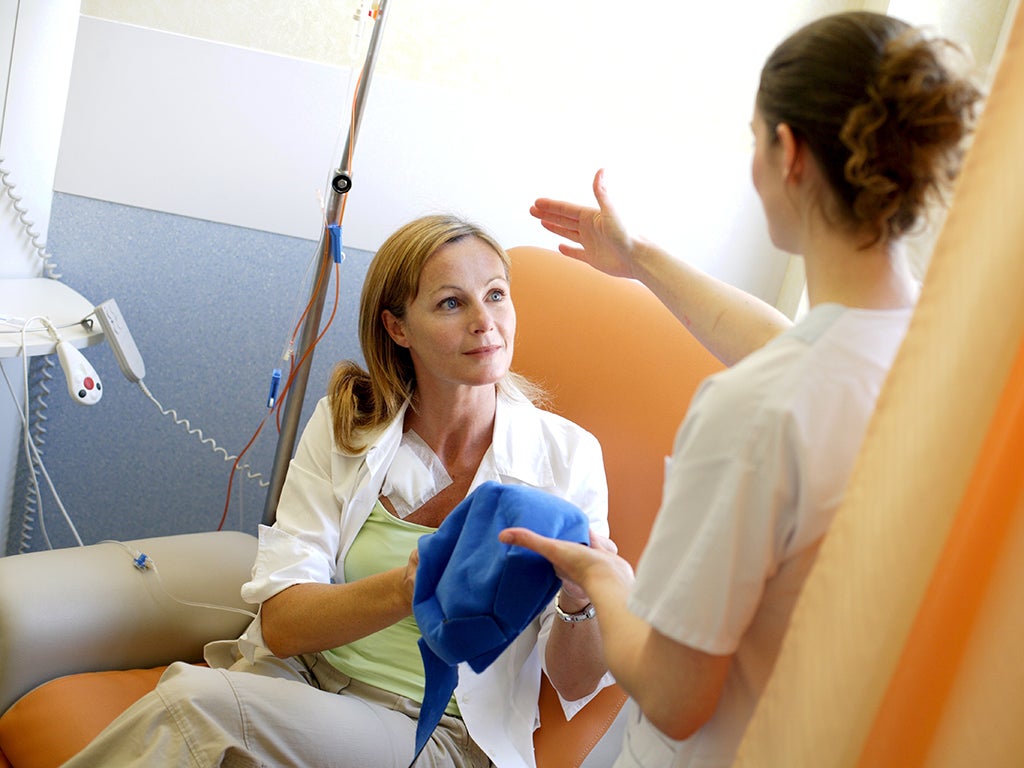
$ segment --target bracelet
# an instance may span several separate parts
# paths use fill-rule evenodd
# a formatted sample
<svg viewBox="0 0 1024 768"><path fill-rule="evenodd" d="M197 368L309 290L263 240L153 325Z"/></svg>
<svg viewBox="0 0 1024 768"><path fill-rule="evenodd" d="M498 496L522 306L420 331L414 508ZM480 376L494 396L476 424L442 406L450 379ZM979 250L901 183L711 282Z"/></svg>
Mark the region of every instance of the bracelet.
<svg viewBox="0 0 1024 768"><path fill-rule="evenodd" d="M585 621L592 619L596 616L596 609L592 603L588 603L581 611L574 613L567 613L563 611L556 600L555 605L556 611L560 619L565 622L573 623Z"/></svg>

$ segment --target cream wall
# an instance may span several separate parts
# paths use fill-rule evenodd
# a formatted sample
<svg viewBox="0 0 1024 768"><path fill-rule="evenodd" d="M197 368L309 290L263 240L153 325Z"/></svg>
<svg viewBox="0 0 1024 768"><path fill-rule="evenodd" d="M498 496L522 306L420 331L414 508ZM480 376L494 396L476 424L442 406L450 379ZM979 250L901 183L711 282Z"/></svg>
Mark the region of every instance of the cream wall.
<svg viewBox="0 0 1024 768"><path fill-rule="evenodd" d="M968 43L984 73L997 48L1010 0L793 0L783 3L704 4L680 16L673 1L656 0L637 6L610 0L483 0L474 4L393 0L370 99L369 139L360 139L357 186L351 195L349 236L357 247L372 249L401 221L437 208L456 208L491 227L506 244L558 242L534 226L524 212L532 197L542 195L587 200L594 169L608 167L613 192L630 226L712 272L792 311L801 280L800 263L788 264L768 242L759 207L748 182L750 106L762 58L785 33L814 16L852 8L888 12ZM350 74L343 87L327 93L341 124L351 96L351 69L362 63L362 51L352 40L361 27L363 47L370 33L352 18L369 5L356 0L224 1L179 0L143 3L120 0L82 0L83 14L330 65ZM928 235L914 245L916 259L924 264L933 239ZM319 154L336 161L341 137ZM482 123L475 131L463 127L476 118Z"/></svg>
<svg viewBox="0 0 1024 768"><path fill-rule="evenodd" d="M617 1L590 0L454 3L393 0L357 149L356 182L347 207L346 240L356 247L374 250L389 232L409 218L441 209L458 211L487 225L507 245L558 242L530 219L526 209L537 195L589 199L593 172L606 167L620 208L634 227L710 271L773 301L777 295L787 260L772 249L748 178L750 109L760 61L779 36L812 11L800 7L792 16L751 2L743 26L735 26L732 9L708 5L679 20L674 3L656 0L637 10ZM350 55L356 3L264 3L265 10L252 10L253 3L118 3L85 0L82 12L102 20L139 25L294 57L344 71L363 57ZM340 124L349 106L351 76L322 98L337 107ZM339 151L340 132L336 144L320 149L322 176ZM124 159L125 140L110 138L128 168L146 167L138 158ZM89 195L91 191L63 178L60 190ZM728 50L707 42L728 29ZM98 168L82 168L83 179L99 179ZM116 174L116 157L104 168ZM290 234L310 231L305 222Z"/></svg>

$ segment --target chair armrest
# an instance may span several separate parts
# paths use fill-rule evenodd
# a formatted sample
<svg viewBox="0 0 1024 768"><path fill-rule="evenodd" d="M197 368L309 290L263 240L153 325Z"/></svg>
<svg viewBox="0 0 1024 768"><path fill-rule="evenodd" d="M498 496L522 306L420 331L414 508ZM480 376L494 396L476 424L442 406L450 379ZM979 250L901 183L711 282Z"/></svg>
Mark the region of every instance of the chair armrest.
<svg viewBox="0 0 1024 768"><path fill-rule="evenodd" d="M256 537L234 531L188 534L124 542L126 546L112 542L80 547L22 554L0 558L0 714L31 688L56 677L79 672L159 666L176 660L200 661L205 642L239 636L251 618L242 613L187 605L183 601L252 611L240 598L240 587L250 576L256 552ZM134 553L144 553L156 566L140 570L133 563Z"/></svg>
<svg viewBox="0 0 1024 768"><path fill-rule="evenodd" d="M619 715L627 698L625 692L617 685L605 688L568 722L566 719L557 693L545 676L542 680L539 702L541 727L534 732L534 744L537 768L580 768ZM609 766L619 752L617 742L612 751Z"/></svg>

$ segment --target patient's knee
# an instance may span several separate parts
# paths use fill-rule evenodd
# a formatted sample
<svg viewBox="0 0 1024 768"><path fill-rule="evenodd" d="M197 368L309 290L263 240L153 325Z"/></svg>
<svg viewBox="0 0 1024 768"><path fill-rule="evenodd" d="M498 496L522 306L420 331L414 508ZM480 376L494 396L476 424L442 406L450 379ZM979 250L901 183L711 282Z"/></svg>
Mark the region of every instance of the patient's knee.
<svg viewBox="0 0 1024 768"><path fill-rule="evenodd" d="M182 662L176 662L169 666L158 683L156 691L166 707L174 712L183 710L212 712L221 710L221 706L227 706L229 711L237 712L238 704L232 687L221 671L202 666L198 666Z"/></svg>

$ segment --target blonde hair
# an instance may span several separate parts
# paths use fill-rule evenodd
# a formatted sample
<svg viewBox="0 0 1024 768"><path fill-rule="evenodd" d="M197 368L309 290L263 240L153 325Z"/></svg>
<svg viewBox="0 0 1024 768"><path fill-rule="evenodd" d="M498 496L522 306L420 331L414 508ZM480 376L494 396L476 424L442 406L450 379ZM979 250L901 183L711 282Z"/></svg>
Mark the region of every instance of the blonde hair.
<svg viewBox="0 0 1024 768"><path fill-rule="evenodd" d="M328 388L336 444L341 449L354 454L364 449L367 436L376 429L391 422L407 399L411 398L416 388L415 372L409 351L391 339L383 323L382 314L386 309L399 319L404 318L407 305L418 293L420 276L427 260L443 246L467 238L476 238L491 247L500 259L508 276L510 268L510 257L495 239L477 225L452 215L432 215L417 219L401 227L384 242L371 261L362 290L360 305L359 338L367 369L350 360L340 362L333 371ZM515 399L524 399L534 402L542 397L540 390L522 376L509 371L498 385L499 391Z"/></svg>

